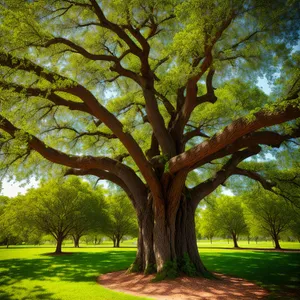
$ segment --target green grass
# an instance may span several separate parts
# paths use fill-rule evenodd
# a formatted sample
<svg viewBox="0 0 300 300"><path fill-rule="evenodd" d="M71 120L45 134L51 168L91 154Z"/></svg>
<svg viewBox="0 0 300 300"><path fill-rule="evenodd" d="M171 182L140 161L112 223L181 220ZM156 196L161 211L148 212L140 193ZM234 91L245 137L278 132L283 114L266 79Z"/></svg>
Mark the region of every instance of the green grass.
<svg viewBox="0 0 300 300"><path fill-rule="evenodd" d="M67 248L63 250L69 252L75 252L71 255L57 256L49 256L44 254L55 250L52 248L19 248L15 247L10 249L0 249L0 300L17 299L45 299L50 300L54 299L71 300L124 299L147 299L127 295L111 291L102 287L96 283L96 277L100 274L126 269L134 259L135 255L135 250L91 249L88 248L76 250L72 248Z"/></svg>
<svg viewBox="0 0 300 300"><path fill-rule="evenodd" d="M233 244L232 240L230 240L225 239L221 240L213 240L212 244L207 240L198 240L198 244L197 242L199 248L232 248ZM255 248L260 249L258 248L269 249L274 249L274 246L272 241L257 241L259 242L251 241L248 245L248 241L244 240L240 240L239 242L238 240L238 245L242 248ZM281 244L282 249L296 249L300 250L300 243L298 242L292 242L280 241L280 246Z"/></svg>
<svg viewBox="0 0 300 300"><path fill-rule="evenodd" d="M113 292L96 284L96 277L100 274L125 269L131 264L135 256L135 249L125 248L118 249L108 248L63 248L67 252L74 252L74 254L61 256L48 256L44 254L54 251L53 247L12 247L8 249L0 248L0 300L29 299L47 299L73 300L86 299L90 300L123 299L146 299ZM209 270L244 278L255 282L272 291L273 296L279 295L283 296L285 292L296 292L300 285L300 253L282 253L244 250L214 249L200 249L201 257ZM286 299L293 299L287 293Z"/></svg>
<svg viewBox="0 0 300 300"><path fill-rule="evenodd" d="M281 295L281 298L288 299L300 299L300 253L265 252L263 251L212 249L200 249L200 254L207 268L213 271L247 279L254 282L263 287L267 288L271 293L271 298ZM290 296L294 294L294 298ZM295 294L299 295L296 298Z"/></svg>

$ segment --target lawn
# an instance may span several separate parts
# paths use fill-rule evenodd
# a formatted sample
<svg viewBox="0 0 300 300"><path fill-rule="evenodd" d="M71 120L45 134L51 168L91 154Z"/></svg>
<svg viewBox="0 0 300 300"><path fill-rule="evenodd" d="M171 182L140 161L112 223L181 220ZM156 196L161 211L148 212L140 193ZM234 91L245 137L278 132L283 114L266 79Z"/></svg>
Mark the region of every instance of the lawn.
<svg viewBox="0 0 300 300"><path fill-rule="evenodd" d="M96 284L96 277L100 274L128 268L135 256L135 249L125 248L118 249L108 248L64 248L64 251L73 252L73 254L61 256L49 256L44 254L51 252L54 248L38 247L12 247L8 249L0 248L0 299L50 299L71 300L88 299L92 300L121 299L144 299L110 291ZM295 291L300 285L300 253L282 253L245 250L213 249L200 249L201 256L205 264L210 270L245 278L256 282L272 291L274 296L282 295L282 291ZM285 299L292 299L289 295Z"/></svg>
<svg viewBox="0 0 300 300"><path fill-rule="evenodd" d="M198 244L197 242L199 248L231 248L233 247L233 243L232 239L227 240L227 239L221 239L216 240L213 240L211 244L209 240L198 240ZM274 249L274 245L272 241L257 241L259 242L252 241L251 240L249 244L248 241L244 240L239 240L238 243L239 247L244 248L257 248L270 249ZM298 242L294 242L280 241L281 248L284 249L296 249L300 250L300 243Z"/></svg>

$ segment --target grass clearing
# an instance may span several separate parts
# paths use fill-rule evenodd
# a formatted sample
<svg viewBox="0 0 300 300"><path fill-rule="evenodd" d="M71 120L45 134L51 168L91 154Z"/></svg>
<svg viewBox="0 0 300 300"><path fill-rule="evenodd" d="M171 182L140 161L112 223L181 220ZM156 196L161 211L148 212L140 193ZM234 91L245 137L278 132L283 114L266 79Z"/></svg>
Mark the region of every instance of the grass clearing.
<svg viewBox="0 0 300 300"><path fill-rule="evenodd" d="M0 248L0 300L31 299L58 299L62 300L105 299L145 299L147 298L136 297L110 291L96 284L96 277L100 274L125 269L131 264L134 259L136 250L131 248L122 248L118 249L108 248L64 248L64 252L70 252L74 254L59 256L49 256L44 254L54 251L53 247L12 247L8 249ZM209 270L247 279L255 282L273 292L272 297L279 295L284 291L295 293L300 285L300 253L282 253L244 250L214 249L200 249L201 257ZM293 299L287 294L286 299Z"/></svg>

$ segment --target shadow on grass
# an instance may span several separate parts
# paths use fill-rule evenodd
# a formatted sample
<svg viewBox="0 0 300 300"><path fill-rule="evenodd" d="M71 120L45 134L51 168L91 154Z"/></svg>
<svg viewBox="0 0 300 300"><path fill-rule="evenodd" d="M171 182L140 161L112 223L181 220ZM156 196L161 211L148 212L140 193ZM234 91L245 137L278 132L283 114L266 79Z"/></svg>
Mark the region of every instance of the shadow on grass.
<svg viewBox="0 0 300 300"><path fill-rule="evenodd" d="M10 259L0 261L0 288L10 286L16 289L21 288L14 285L24 279L32 280L80 282L95 282L97 276L104 273L127 269L134 260L136 251L115 251L111 249L104 252L76 252L71 255L50 256L45 254L33 259ZM239 251L205 252L201 254L201 248L200 253L206 267L211 271L222 273L247 279L256 283L266 288L272 292L272 299L276 299L277 295L282 295L281 299L300 299L300 253L294 253L247 251ZM54 299L52 294L49 293L40 286L35 286L33 288L26 290L26 297L21 299ZM0 292L0 300L6 300L12 299L11 290L8 292ZM14 295L18 294L18 290L14 290Z"/></svg>
<svg viewBox="0 0 300 300"><path fill-rule="evenodd" d="M241 251L216 253L205 252L201 254L201 249L200 253L205 265L209 270L247 279L256 283L272 292L271 298L276 294L280 294L287 299L298 299L296 297L300 297L300 253L269 252L249 251L245 252Z"/></svg>
<svg viewBox="0 0 300 300"><path fill-rule="evenodd" d="M26 289L23 287L17 287L16 284L22 280L37 280L48 281L91 282L95 282L98 275L104 273L116 271L128 268L135 258L135 251L111 251L107 252L95 253L78 252L71 255L48 255L43 254L34 259L10 259L0 261L0 296L0 300L6 300L13 299L18 293L17 289ZM40 286L36 286L32 289L28 288L21 293L28 295L22 298L22 300L29 299L47 299L52 300L54 294L49 293ZM7 287L10 286L15 290L7 292L1 289L1 287Z"/></svg>
<svg viewBox="0 0 300 300"><path fill-rule="evenodd" d="M21 292L25 291L26 295L20 299L25 300L37 299L44 300L54 300L59 298L53 296L55 295L52 293L47 292L44 288L38 285L37 285L32 288L28 288L15 286L12 288L13 292L14 293L10 293L5 291L0 290L0 299L3 300L8 300L15 299L15 295L17 295Z"/></svg>
<svg viewBox="0 0 300 300"><path fill-rule="evenodd" d="M1 261L1 267L5 270L1 272L0 285L5 285L12 281L18 281L24 279L37 280L51 280L54 278L64 281L79 282L77 281L84 282L95 280L96 276L103 273L126 269L133 262L135 255L135 251L108 251L110 252L92 253L80 252L69 255L61 255L57 256L41 255L40 258L32 259L11 259Z"/></svg>

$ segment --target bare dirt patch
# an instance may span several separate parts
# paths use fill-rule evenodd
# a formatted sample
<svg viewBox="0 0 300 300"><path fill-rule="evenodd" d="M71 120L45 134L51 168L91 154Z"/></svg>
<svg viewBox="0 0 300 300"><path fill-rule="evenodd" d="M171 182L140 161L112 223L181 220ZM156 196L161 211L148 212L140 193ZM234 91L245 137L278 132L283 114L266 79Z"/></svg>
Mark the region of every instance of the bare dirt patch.
<svg viewBox="0 0 300 300"><path fill-rule="evenodd" d="M249 281L239 278L232 277L221 274L214 273L217 279L181 277L174 280L165 280L160 282L152 283L151 279L155 276L136 273L127 274L125 270L118 272L108 273L98 277L97 282L106 288L138 296L148 297L154 299L177 300L188 300L203 299L214 300L247 299L251 300L256 299L261 299L268 295L268 291Z"/></svg>

